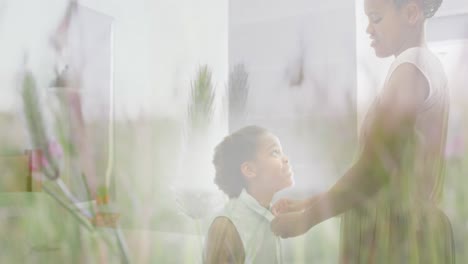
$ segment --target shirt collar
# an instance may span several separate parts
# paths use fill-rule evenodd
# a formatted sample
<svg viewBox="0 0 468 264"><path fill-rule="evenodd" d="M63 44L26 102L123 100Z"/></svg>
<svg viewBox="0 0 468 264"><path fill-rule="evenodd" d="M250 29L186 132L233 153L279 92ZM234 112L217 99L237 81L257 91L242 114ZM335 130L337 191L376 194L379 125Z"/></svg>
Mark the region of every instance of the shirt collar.
<svg viewBox="0 0 468 264"><path fill-rule="evenodd" d="M239 197L239 200L246 204L248 208L252 210L263 217L270 222L274 219L274 215L272 214L270 210L260 205L260 203L253 197L244 189L243 189ZM270 209L271 207L271 203L269 207Z"/></svg>

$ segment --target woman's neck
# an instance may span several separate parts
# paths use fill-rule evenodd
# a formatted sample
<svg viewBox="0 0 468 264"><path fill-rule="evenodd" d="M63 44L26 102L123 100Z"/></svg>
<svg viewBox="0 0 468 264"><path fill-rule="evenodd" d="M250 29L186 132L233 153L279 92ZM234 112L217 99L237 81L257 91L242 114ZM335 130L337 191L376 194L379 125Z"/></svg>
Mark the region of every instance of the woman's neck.
<svg viewBox="0 0 468 264"><path fill-rule="evenodd" d="M262 188L258 188L254 186L249 186L247 189L247 191L251 196L257 200L257 201L262 207L267 208L269 209L274 193L264 191Z"/></svg>
<svg viewBox="0 0 468 264"><path fill-rule="evenodd" d="M425 27L423 26L421 30L417 30L417 31L411 34L410 33L408 38L405 38L405 40L401 45L399 49L395 52L394 56L396 57L400 55L403 52L408 49L416 47L426 47L425 31Z"/></svg>

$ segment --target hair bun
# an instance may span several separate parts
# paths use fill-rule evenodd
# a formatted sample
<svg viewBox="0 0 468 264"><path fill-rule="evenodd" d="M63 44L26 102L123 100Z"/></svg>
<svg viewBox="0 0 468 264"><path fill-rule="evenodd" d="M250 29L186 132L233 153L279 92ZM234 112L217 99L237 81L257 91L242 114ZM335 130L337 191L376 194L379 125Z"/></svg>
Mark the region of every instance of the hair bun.
<svg viewBox="0 0 468 264"><path fill-rule="evenodd" d="M423 0L424 10L424 14L426 18L430 18L434 16L434 15L440 7L443 0Z"/></svg>

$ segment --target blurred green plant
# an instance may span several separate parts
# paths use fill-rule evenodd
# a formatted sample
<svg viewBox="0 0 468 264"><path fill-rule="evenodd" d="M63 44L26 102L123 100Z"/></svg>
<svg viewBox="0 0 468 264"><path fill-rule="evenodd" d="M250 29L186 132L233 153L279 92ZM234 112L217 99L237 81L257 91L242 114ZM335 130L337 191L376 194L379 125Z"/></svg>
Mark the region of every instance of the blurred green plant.
<svg viewBox="0 0 468 264"><path fill-rule="evenodd" d="M213 118L215 103L215 97L216 95L214 87L212 83L212 73L207 65L203 65L198 69L195 80L192 81L189 101L187 114L188 116L187 120L190 133L204 133Z"/></svg>
<svg viewBox="0 0 468 264"><path fill-rule="evenodd" d="M40 104L39 100L40 96L37 91L36 83L31 72L29 71L25 71L22 86L22 94L24 113L26 118L26 122L31 136L33 147L36 149L42 149L46 159L48 161L43 170L45 176L51 180L56 180L59 176L59 168L56 159L52 158L51 152L48 146L49 140L45 126L45 121L40 108Z"/></svg>
<svg viewBox="0 0 468 264"><path fill-rule="evenodd" d="M249 77L244 65L245 64L236 64L230 74L228 86L229 110L228 112L229 116L229 131L234 131L238 129L242 126L245 121L246 115L246 106L248 98L249 92Z"/></svg>
<svg viewBox="0 0 468 264"><path fill-rule="evenodd" d="M468 186L468 180L466 176L468 173L468 156L465 149L464 155L460 156L459 159L450 159L446 165L446 180L443 201L443 208L446 212L451 222L454 233L455 251L457 263L468 263L468 251L465 250L468 248L468 194L466 191L466 186Z"/></svg>
<svg viewBox="0 0 468 264"><path fill-rule="evenodd" d="M35 149L41 149L44 154L45 165L40 167L42 173L50 180L43 183L43 191L48 194L59 204L80 224L90 232L96 234L100 234L101 239L106 242L109 247L118 250L121 259L125 264L130 262L129 254L119 228L114 228L109 232L113 233L107 235L108 231L104 231L95 226L92 221L98 214L97 208L92 207L88 208L81 208L77 206L78 199L68 189L60 177L59 163L58 158L54 156L49 146L49 142L51 135L48 135L47 124L43 115L40 99L41 97L37 90L37 86L33 74L29 71L24 71L22 86L22 94L24 113L26 120L28 131ZM62 141L68 139L68 142L60 142L66 145L69 151L74 152L77 148L72 146L78 143L73 140L74 139L61 136ZM81 177L77 180L81 180L86 189L87 194L90 195L90 187L84 174L80 171ZM100 195L107 195L107 189L100 188ZM72 155L76 160L71 162L77 162L77 155ZM92 200L92 197L87 197L88 201ZM62 125L66 126L68 125L62 122ZM58 129L59 132L64 130Z"/></svg>

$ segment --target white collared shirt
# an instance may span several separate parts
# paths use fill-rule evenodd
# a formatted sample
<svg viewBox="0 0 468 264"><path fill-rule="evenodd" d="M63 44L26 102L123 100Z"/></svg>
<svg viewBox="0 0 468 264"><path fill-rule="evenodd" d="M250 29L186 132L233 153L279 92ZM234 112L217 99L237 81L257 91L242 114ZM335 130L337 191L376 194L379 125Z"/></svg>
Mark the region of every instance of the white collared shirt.
<svg viewBox="0 0 468 264"><path fill-rule="evenodd" d="M270 228L270 224L274 217L270 210L260 205L258 201L254 198L244 189L238 198L232 199L228 202L219 216L224 216L230 219L235 226L242 240L246 257L245 263L260 264L266 263L270 264L278 263L278 264L282 263L281 241L279 237L274 235Z"/></svg>

